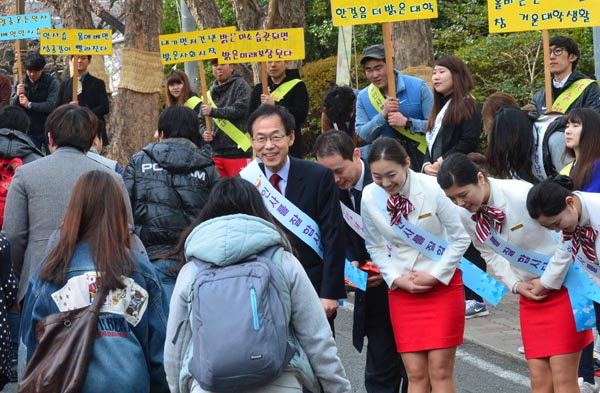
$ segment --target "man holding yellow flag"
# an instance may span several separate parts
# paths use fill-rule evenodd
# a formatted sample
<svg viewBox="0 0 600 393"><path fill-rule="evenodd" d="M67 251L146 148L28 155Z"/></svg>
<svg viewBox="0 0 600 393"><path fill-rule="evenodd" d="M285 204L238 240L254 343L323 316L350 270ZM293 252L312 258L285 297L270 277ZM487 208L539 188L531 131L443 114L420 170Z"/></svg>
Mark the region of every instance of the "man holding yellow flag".
<svg viewBox="0 0 600 393"><path fill-rule="evenodd" d="M535 94L532 102L535 106L539 114L543 114L547 112L553 112L568 113L573 110L579 108L590 108L600 112L600 88L595 80L589 78L581 72L575 70L580 56L578 45L572 38L561 36L556 36L550 40L550 70L553 76L552 85L552 99L553 103L551 111L546 108L546 94L543 88Z"/></svg>
<svg viewBox="0 0 600 393"><path fill-rule="evenodd" d="M361 60L361 64L364 68L367 78L371 84L359 92L356 108L356 131L359 137L367 142L372 142L380 136L388 136L398 139L405 148L411 160L411 168L420 172L427 146L425 135L426 126L433 104L433 96L431 90L424 81L418 78L401 74L398 70L394 70L396 83L396 98L387 98L388 82L384 46L380 44L368 47L364 50ZM368 149L363 149L364 156Z"/></svg>
<svg viewBox="0 0 600 393"><path fill-rule="evenodd" d="M203 103L201 107L200 130L205 142L210 143L213 159L222 177L234 177L250 162L252 155L250 136L245 130L248 113L248 107L250 99L251 88L235 69L233 65L225 64L219 64L215 58L212 62L212 70L215 80L208 92L209 103ZM207 132L205 116L210 116L212 123L212 133Z"/></svg>

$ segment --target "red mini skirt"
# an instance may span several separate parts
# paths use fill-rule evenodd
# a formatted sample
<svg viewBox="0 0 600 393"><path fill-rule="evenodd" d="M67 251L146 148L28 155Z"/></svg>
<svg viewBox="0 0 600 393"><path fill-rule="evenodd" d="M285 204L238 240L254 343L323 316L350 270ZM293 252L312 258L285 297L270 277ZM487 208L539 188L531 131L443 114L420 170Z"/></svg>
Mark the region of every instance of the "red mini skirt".
<svg viewBox="0 0 600 393"><path fill-rule="evenodd" d="M542 358L580 351L593 342L593 335L590 329L581 332L577 332L569 296L566 287L552 292L542 301L533 301L520 295L520 323L526 359Z"/></svg>
<svg viewBox="0 0 600 393"><path fill-rule="evenodd" d="M425 351L455 347L463 343L465 320L465 309L464 292L461 273L458 268L448 285L438 283L430 292L415 294L400 289L390 290L388 294L391 320L398 353Z"/></svg>

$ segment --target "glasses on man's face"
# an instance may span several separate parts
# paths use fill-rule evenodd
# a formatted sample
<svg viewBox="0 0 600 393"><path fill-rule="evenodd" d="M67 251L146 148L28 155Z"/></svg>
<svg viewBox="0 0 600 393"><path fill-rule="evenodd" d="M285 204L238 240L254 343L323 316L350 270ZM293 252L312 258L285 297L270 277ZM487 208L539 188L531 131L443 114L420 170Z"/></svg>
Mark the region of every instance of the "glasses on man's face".
<svg viewBox="0 0 600 393"><path fill-rule="evenodd" d="M264 145L269 141L274 144L277 144L283 141L286 136L287 135L276 134L269 137L261 136L259 136L252 138L254 142L260 145Z"/></svg>
<svg viewBox="0 0 600 393"><path fill-rule="evenodd" d="M551 57L554 53L554 56L558 57L562 55L563 54L565 49L564 48L556 47L554 48L550 48L549 50L549 54Z"/></svg>

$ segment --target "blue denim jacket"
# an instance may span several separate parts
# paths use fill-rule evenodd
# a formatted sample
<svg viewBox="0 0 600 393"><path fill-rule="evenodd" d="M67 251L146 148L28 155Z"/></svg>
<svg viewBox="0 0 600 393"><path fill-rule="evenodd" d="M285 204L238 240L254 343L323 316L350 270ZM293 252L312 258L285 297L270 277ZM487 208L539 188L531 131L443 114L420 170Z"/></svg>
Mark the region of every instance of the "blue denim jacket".
<svg viewBox="0 0 600 393"><path fill-rule="evenodd" d="M82 393L101 393L109 391L118 391L132 393L169 393L163 365L163 352L166 330L166 318L163 310L166 310L166 302L160 282L151 263L139 253L131 252L138 266L127 277L133 281L129 287L134 288L133 295L125 312L104 312L108 306L104 305L99 317L98 332ZM52 296L57 291L71 289L77 292L73 282L82 280L87 273L96 274L87 243L81 241L76 247L67 272L67 282L59 286L41 281L36 273L30 282L23 309L20 329L21 339L27 348L27 361L32 357L38 343L35 336L36 323L49 315L61 311ZM109 303L121 304L120 299L114 296L115 292L111 291ZM145 301L136 302L138 293L145 297ZM136 317L135 321L131 321L131 310ZM87 303L92 304L88 296ZM145 303L145 310L141 304Z"/></svg>
<svg viewBox="0 0 600 393"><path fill-rule="evenodd" d="M411 131L424 134L426 130L426 125L433 106L433 95L429 87L423 80L415 77L404 75L395 70L396 84L396 94L400 104L400 112L411 120L413 124ZM386 119L379 113L370 110L372 107L369 101L368 86L359 92L356 104L356 131L359 137L368 143L372 142L380 136L394 136L398 133L392 129L388 124Z"/></svg>

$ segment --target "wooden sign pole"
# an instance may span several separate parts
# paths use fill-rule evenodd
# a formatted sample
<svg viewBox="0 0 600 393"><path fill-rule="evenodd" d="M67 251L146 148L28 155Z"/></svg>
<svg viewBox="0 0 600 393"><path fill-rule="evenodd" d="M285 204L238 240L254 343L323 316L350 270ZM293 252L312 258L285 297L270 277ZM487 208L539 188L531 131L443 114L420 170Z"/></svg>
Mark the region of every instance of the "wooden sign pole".
<svg viewBox="0 0 600 393"><path fill-rule="evenodd" d="M204 63L203 59L198 61L199 68L199 72L201 84L201 88L203 103L210 104L208 98L206 79L205 72ZM212 123L209 116L205 116L205 120L206 128L207 132L212 134Z"/></svg>
<svg viewBox="0 0 600 393"><path fill-rule="evenodd" d="M269 94L268 83L268 75L266 63L262 62L261 65L261 73L262 93L263 95L267 95Z"/></svg>
<svg viewBox="0 0 600 393"><path fill-rule="evenodd" d="M549 34L548 30L542 30L544 59L545 81L546 103L546 112L552 112L552 105L553 101L552 96L552 78L550 68L550 56L549 52L550 48L549 41L550 41Z"/></svg>
<svg viewBox="0 0 600 393"><path fill-rule="evenodd" d="M78 71L77 60L78 62L78 56L73 56L71 61L72 81L72 101L76 103L78 103L79 78Z"/></svg>
<svg viewBox="0 0 600 393"><path fill-rule="evenodd" d="M392 26L391 22L384 22L383 25L383 39L385 52L387 73L388 83L388 98L396 98L396 86L394 70L394 52L392 36Z"/></svg>
<svg viewBox="0 0 600 393"><path fill-rule="evenodd" d="M23 82L24 84L23 77L22 61L21 56L21 41L16 39L15 44L15 58L17 65L17 69L18 83L22 84Z"/></svg>

